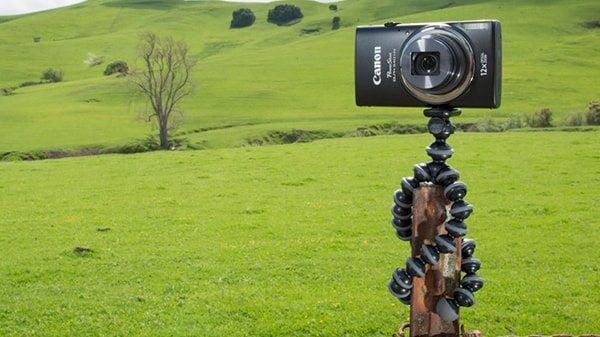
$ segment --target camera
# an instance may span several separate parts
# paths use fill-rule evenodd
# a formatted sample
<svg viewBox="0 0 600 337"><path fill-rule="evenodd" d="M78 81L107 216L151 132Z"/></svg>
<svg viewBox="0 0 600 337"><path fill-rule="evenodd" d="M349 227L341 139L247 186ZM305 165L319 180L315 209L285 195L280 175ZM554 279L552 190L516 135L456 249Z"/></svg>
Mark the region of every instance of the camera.
<svg viewBox="0 0 600 337"><path fill-rule="evenodd" d="M355 71L355 85L356 105L361 106L400 106L405 107L438 106L484 108L496 108L500 107L501 89L501 29L500 22L494 20L439 23L407 24L388 23L380 26L361 26L356 28Z"/></svg>

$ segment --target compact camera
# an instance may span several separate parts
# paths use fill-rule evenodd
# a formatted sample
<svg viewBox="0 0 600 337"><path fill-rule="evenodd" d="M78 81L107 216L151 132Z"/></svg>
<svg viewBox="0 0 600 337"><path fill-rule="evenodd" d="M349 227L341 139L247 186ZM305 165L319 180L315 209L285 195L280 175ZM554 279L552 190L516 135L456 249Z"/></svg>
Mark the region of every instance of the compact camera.
<svg viewBox="0 0 600 337"><path fill-rule="evenodd" d="M501 27L499 21L489 21L470 21L439 23L407 24L388 23L380 26L357 26L356 35L355 66L355 92L357 106L401 106L405 107L438 106L484 108L499 108L501 93Z"/></svg>

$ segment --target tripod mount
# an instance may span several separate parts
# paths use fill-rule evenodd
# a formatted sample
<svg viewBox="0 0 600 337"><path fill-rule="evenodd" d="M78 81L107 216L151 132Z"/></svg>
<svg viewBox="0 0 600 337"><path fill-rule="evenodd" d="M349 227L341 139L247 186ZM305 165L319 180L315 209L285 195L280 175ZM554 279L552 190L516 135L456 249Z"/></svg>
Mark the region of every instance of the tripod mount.
<svg viewBox="0 0 600 337"><path fill-rule="evenodd" d="M399 240L412 242L412 256L407 259L405 268L396 268L388 285L390 292L403 303L411 306L411 336L421 335L413 332L414 310L425 310L432 315L436 315L440 325L446 325L459 320L459 307L469 307L475 304L474 293L483 287L483 281L476 273L482 264L473 255L476 246L474 241L463 237L468 233L465 221L473 211L473 206L464 199L467 194L467 185L457 180L461 177L458 171L445 163L455 153L446 140L454 133L456 128L449 118L462 114L459 108L434 107L424 111L424 116L429 117L428 130L436 139L426 149L427 154L431 157L432 161L415 165L413 169L414 177L406 177L401 180L401 188L394 192L391 223ZM436 188L443 192L441 222L438 229L430 223L421 220L429 211L424 209L424 203L417 200L420 192L427 188ZM442 274L438 264L446 256L456 264L456 274L449 276L456 282L446 282L444 293L424 294L421 288L418 293L414 294L413 284L424 284L425 280L434 279L429 285L441 282L438 274ZM417 309L425 296L433 305ZM460 279L460 270L466 275ZM431 233L424 240L425 232ZM445 330L454 333L457 329ZM414 297L421 296L420 302Z"/></svg>

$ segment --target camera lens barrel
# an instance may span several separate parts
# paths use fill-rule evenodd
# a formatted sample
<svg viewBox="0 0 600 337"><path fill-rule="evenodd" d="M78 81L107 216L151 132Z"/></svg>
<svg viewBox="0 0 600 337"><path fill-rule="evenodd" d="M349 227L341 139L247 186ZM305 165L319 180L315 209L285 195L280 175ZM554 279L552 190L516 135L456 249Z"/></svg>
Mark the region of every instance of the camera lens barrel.
<svg viewBox="0 0 600 337"><path fill-rule="evenodd" d="M401 54L400 62L401 66L401 77L406 88L414 97L424 102L434 105L439 105L447 103L463 94L469 86L474 76L474 54L470 43L462 33L456 29L444 24L429 25L418 31L404 44Z"/></svg>

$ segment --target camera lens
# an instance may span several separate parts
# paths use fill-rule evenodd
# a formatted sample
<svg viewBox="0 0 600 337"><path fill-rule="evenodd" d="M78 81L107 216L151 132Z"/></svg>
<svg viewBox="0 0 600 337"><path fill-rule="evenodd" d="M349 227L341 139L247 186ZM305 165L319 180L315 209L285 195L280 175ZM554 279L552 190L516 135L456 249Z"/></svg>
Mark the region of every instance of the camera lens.
<svg viewBox="0 0 600 337"><path fill-rule="evenodd" d="M446 104L463 94L469 87L473 78L475 69L475 60L473 50L470 43L465 36L461 33L459 28L444 24L433 24L425 27L415 32L404 44L400 55L401 77L404 85L409 93L417 99L427 104L436 105Z"/></svg>
<svg viewBox="0 0 600 337"><path fill-rule="evenodd" d="M414 75L439 75L439 53L415 53L413 68L414 70Z"/></svg>

